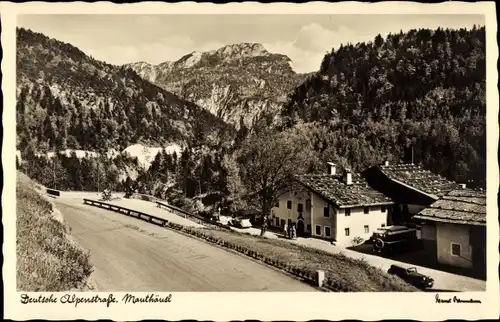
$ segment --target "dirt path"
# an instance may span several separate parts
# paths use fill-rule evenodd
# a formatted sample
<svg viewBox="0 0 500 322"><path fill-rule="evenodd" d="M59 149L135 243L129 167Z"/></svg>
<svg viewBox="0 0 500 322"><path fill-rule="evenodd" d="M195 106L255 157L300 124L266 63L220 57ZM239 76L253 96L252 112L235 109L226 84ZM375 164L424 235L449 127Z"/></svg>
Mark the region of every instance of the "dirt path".
<svg viewBox="0 0 500 322"><path fill-rule="evenodd" d="M264 265L197 240L160 227L109 211L82 204L74 200L62 199L54 199L55 203L72 229L72 234L79 244L90 251L95 268L94 279L100 291L315 291L316 289Z"/></svg>

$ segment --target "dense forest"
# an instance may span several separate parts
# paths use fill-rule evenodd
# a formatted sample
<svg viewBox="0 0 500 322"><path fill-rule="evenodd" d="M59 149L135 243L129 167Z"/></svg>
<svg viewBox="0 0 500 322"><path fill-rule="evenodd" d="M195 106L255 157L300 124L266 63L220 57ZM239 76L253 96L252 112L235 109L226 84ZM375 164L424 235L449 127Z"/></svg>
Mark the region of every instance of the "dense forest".
<svg viewBox="0 0 500 322"><path fill-rule="evenodd" d="M376 37L373 42L346 45L332 51L324 57L319 70L293 91L277 116L271 115L250 129L241 123L238 131L206 111L140 78L134 71L96 61L73 47L25 30L19 30L18 53L18 147L22 152L24 162L19 165L28 175L46 185L60 189L93 190L107 188L123 190L131 187L142 193L152 194L193 211L208 210L215 205L234 211L253 207L250 201L260 198L270 205L276 189L293 173L324 171L325 161L332 161L357 171L386 160L417 163L448 178L484 188L486 176L486 148L485 29L475 27L471 30L423 29ZM159 153L149 168L144 168L136 160L125 155L81 159L60 155L53 159L36 157L35 153L53 149L78 148L95 151L118 150L138 142L159 146L178 141L183 148L180 154ZM271 186L263 185L261 196L255 189L259 180L254 176L263 175L267 179L270 172L276 173ZM274 165L281 160L285 166L274 169ZM289 157L294 154L304 156L300 158ZM282 173L282 167L292 173Z"/></svg>
<svg viewBox="0 0 500 322"><path fill-rule="evenodd" d="M231 132L231 127L200 107L160 88L143 79L130 69L111 65L96 60L86 55L75 47L34 32L20 28L17 32L17 119L18 149L23 151L30 145L35 149L43 151L69 149L82 149L95 151L106 150L112 147L119 150L138 142L153 144L177 143L190 144L192 140L201 138L217 140L217 135L224 137L226 132Z"/></svg>
<svg viewBox="0 0 500 322"><path fill-rule="evenodd" d="M284 127L290 127L300 123L310 123L315 147L322 159L336 161L358 170L385 160L411 162L411 148L413 148L413 161L450 179L477 185L484 185L486 176L486 97L485 28L475 27L471 30L429 29L411 30L406 33L389 34L386 38L378 35L373 42L344 45L324 56L319 72L292 93L289 102L282 112Z"/></svg>

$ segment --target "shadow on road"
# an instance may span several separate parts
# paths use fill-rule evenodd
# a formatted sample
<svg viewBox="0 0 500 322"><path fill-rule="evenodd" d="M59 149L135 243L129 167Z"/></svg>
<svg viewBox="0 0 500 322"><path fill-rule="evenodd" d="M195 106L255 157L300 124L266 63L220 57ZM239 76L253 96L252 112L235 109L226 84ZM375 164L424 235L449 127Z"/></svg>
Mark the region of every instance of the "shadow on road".
<svg viewBox="0 0 500 322"><path fill-rule="evenodd" d="M358 246L347 248L360 253L367 254L402 262L410 265L414 265L446 272L478 279L486 280L485 277L471 270L448 266L440 264L425 251L421 249L413 251L409 251L401 253L397 253L390 255L382 253L377 253L373 251L371 244L363 244Z"/></svg>

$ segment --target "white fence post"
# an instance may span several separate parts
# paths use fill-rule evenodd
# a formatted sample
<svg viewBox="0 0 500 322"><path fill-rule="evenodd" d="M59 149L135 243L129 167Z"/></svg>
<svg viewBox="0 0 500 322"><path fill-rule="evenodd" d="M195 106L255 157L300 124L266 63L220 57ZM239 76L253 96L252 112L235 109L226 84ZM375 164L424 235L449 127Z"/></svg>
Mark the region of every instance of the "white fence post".
<svg viewBox="0 0 500 322"><path fill-rule="evenodd" d="M322 287L324 282L325 276L325 274L323 270L317 270L316 273L316 279L317 285L318 287Z"/></svg>

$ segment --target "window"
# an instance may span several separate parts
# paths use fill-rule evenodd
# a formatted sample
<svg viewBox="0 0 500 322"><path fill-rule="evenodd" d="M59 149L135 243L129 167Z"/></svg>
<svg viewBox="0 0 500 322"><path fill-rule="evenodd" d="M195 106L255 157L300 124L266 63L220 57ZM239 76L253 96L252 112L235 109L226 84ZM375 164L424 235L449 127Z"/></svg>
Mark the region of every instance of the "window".
<svg viewBox="0 0 500 322"><path fill-rule="evenodd" d="M364 207L364 214L369 214L369 207Z"/></svg>
<svg viewBox="0 0 500 322"><path fill-rule="evenodd" d="M302 203L298 203L297 207L297 211L299 212L303 212L303 204Z"/></svg>
<svg viewBox="0 0 500 322"><path fill-rule="evenodd" d="M350 234L350 229L349 228L345 228L345 236L349 236Z"/></svg>
<svg viewBox="0 0 500 322"><path fill-rule="evenodd" d="M369 233L369 226L368 225L364 225L364 233Z"/></svg>
<svg viewBox="0 0 500 322"><path fill-rule="evenodd" d="M385 227L386 225L387 224L382 224L381 227Z"/></svg>
<svg viewBox="0 0 500 322"><path fill-rule="evenodd" d="M321 226L317 225L316 226L316 235L321 235Z"/></svg>
<svg viewBox="0 0 500 322"><path fill-rule="evenodd" d="M292 201L288 200L287 203L287 209L292 209Z"/></svg>
<svg viewBox="0 0 500 322"><path fill-rule="evenodd" d="M461 256L461 245L459 244L451 243L451 245L452 255L457 256Z"/></svg>
<svg viewBox="0 0 500 322"><path fill-rule="evenodd" d="M309 223L307 226L307 231L311 232L311 226Z"/></svg>
<svg viewBox="0 0 500 322"><path fill-rule="evenodd" d="M286 221L283 219L281 219L281 223L280 226L283 227L284 227Z"/></svg>
<svg viewBox="0 0 500 322"><path fill-rule="evenodd" d="M347 209L345 209L345 216L350 216L351 213L351 209L349 208Z"/></svg>
<svg viewBox="0 0 500 322"><path fill-rule="evenodd" d="M325 227L325 236L328 236L329 238L330 234L330 227Z"/></svg>
<svg viewBox="0 0 500 322"><path fill-rule="evenodd" d="M311 207L311 199L307 199L306 202L306 209L310 209Z"/></svg>
<svg viewBox="0 0 500 322"><path fill-rule="evenodd" d="M328 207L324 207L324 217L329 217L329 207L327 206Z"/></svg>
<svg viewBox="0 0 500 322"><path fill-rule="evenodd" d="M381 212L383 213L386 212L386 206L382 206L381 208Z"/></svg>
<svg viewBox="0 0 500 322"><path fill-rule="evenodd" d="M276 226L280 226L280 218L276 217L275 222L276 222Z"/></svg>
<svg viewBox="0 0 500 322"><path fill-rule="evenodd" d="M275 207L278 208L279 208L279 201L278 199L275 203Z"/></svg>

